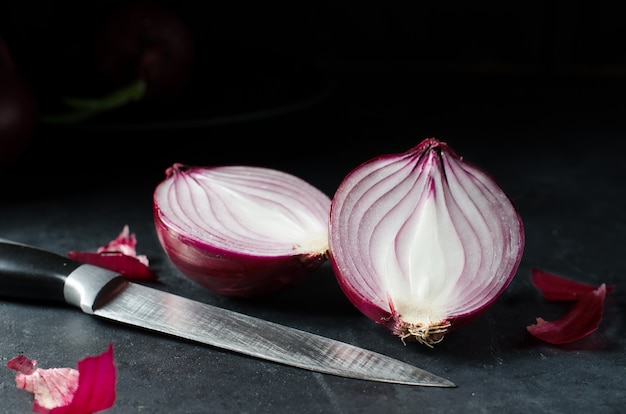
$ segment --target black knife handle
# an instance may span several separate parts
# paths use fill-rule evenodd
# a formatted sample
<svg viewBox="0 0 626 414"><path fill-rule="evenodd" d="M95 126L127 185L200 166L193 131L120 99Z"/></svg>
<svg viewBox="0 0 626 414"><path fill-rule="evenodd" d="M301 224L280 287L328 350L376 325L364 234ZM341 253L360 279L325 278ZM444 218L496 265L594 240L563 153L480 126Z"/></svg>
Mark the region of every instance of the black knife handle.
<svg viewBox="0 0 626 414"><path fill-rule="evenodd" d="M35 299L59 301L65 301L64 294L64 287L65 281L69 274L82 264L81 263L51 252L29 246L0 239L0 296L27 299Z"/></svg>

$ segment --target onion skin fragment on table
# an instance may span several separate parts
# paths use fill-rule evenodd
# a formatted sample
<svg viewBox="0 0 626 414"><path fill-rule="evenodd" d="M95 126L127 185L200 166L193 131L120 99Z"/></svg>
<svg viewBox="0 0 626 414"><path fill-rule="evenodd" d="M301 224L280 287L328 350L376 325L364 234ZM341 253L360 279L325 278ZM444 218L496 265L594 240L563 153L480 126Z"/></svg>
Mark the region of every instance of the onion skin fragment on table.
<svg viewBox="0 0 626 414"><path fill-rule="evenodd" d="M99 355L85 357L78 362L77 369L71 368L55 368L45 369L37 368L37 361L20 354L7 362L7 367L16 372L15 382L18 389L32 392L34 396L32 411L39 413L56 413L89 414L109 409L116 403L117 368L114 361L113 344L110 343L106 351Z"/></svg>
<svg viewBox="0 0 626 414"><path fill-rule="evenodd" d="M480 168L463 160L446 143L434 138L427 138L404 153L383 155L369 160L356 167L343 179L332 200L329 226L330 244L330 260L338 283L348 298L365 316L389 330L404 342L413 341L432 347L443 340L446 335L478 317L503 293L515 276L524 250L524 229L522 220L511 199L489 174Z"/></svg>
<svg viewBox="0 0 626 414"><path fill-rule="evenodd" d="M544 298L549 301L563 301L574 302L572 308L563 316L553 321L547 321L540 317L536 318L536 323L526 327L528 332L538 339L551 344L558 345L572 343L588 336L598 329L603 316L605 299L607 294L613 291L614 286L607 286L603 282L600 286L596 286L572 280L537 268L531 268L531 277L533 285L540 290Z"/></svg>
<svg viewBox="0 0 626 414"><path fill-rule="evenodd" d="M105 268L109 270L117 272L121 275L130 280L137 280L146 281L158 279L158 275L150 268L148 259L146 255L139 255L136 251L137 239L135 233L131 233L128 225L125 225L122 230L116 238L97 248L96 252L72 250L67 253L68 258L81 262Z"/></svg>

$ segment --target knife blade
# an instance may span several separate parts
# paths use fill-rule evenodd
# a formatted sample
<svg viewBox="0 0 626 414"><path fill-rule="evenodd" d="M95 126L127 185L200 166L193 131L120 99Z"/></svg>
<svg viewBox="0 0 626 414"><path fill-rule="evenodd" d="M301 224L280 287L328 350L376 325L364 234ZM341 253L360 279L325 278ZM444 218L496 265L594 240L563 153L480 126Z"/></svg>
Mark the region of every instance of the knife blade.
<svg viewBox="0 0 626 414"><path fill-rule="evenodd" d="M84 264L46 250L0 238L0 296L43 301L59 301L78 307L85 313L109 320L262 359L316 372L354 379L409 385L439 387L457 387L451 381L409 364L382 354L312 333L190 299L131 281L117 273L94 265Z"/></svg>

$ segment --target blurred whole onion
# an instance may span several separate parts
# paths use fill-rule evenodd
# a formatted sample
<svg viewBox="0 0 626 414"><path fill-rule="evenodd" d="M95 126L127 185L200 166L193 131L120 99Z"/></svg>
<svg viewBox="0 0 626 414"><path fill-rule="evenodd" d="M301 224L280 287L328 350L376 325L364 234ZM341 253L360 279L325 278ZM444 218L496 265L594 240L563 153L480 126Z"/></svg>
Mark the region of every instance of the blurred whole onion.
<svg viewBox="0 0 626 414"><path fill-rule="evenodd" d="M96 39L95 49L97 70L110 82L109 87L116 89L140 80L146 84L145 97L155 99L167 99L181 92L192 75L195 51L193 35L186 22L169 7L156 3L138 1L136 2L122 3L114 8L106 19Z"/></svg>
<svg viewBox="0 0 626 414"><path fill-rule="evenodd" d="M0 36L0 169L12 165L20 158L31 142L37 125L38 113L38 105L34 90L30 82L19 69L10 53L6 41Z"/></svg>

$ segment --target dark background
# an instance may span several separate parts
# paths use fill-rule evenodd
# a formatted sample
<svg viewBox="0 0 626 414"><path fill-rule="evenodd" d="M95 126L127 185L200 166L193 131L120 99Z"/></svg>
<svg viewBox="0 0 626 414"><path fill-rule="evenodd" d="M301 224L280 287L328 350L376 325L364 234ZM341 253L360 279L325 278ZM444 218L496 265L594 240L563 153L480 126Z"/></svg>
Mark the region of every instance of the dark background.
<svg viewBox="0 0 626 414"><path fill-rule="evenodd" d="M19 177L44 169L43 178L68 173L77 183L113 178L146 175L156 181L173 161L194 164L247 163L289 168L306 163L328 168L342 160L347 168L381 153L404 151L430 135L449 142L461 153L472 150L501 157L515 156L516 146L558 142L554 129L596 126L621 129L623 125L626 55L623 46L626 31L614 2L407 2L228 2L164 2L187 22L194 35L196 59L192 80L181 96L162 104L136 103L72 126L41 125L28 154L21 160ZM44 113L56 110L52 104L64 96L91 96L103 92L92 78L93 38L104 17L119 1L35 1L5 2L0 15L0 31L5 37L18 64L35 85ZM566 137L559 147L569 145Z"/></svg>

